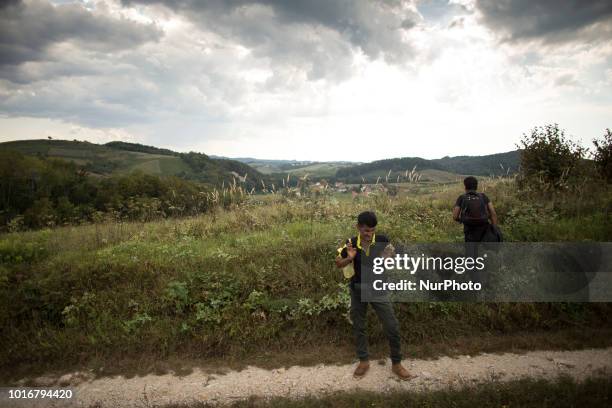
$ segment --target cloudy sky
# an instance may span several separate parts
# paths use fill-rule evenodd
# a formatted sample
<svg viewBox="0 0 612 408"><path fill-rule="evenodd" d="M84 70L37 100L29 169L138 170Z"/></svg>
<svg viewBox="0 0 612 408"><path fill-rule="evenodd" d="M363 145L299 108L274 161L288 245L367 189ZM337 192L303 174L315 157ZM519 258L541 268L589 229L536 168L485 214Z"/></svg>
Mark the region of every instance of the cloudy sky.
<svg viewBox="0 0 612 408"><path fill-rule="evenodd" d="M608 0L378 0L104 0L96 1L0 0L0 141L49 137L104 142L112 140L132 141L182 151L192 150L216 155L278 159L367 161L400 156L442 157L446 155L485 154L512 150L525 131L554 121L586 146L612 124L612 3Z"/></svg>

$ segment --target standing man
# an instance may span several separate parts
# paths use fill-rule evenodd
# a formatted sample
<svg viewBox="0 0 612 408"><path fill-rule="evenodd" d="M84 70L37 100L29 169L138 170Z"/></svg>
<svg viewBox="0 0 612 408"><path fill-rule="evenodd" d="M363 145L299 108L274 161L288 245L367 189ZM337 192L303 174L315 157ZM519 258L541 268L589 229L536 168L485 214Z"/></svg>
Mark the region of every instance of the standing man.
<svg viewBox="0 0 612 408"><path fill-rule="evenodd" d="M493 206L489 198L483 193L477 192L478 181L475 177L469 176L464 179L465 194L460 195L457 199L453 211L453 216L454 220L464 225L464 234L465 242L481 242L489 227L489 218L493 225L497 225L497 215Z"/></svg>
<svg viewBox="0 0 612 408"><path fill-rule="evenodd" d="M344 246L338 249L338 254L335 261L338 268L344 268L352 263L352 276L349 284L351 296L350 316L353 323L353 334L355 339L357 356L360 361L354 372L355 378L362 378L369 369L369 363L366 327L366 315L368 303L361 300L361 265L363 261L371 261L374 257L384 256L384 250L383 245L372 245L376 243L389 243L389 239L383 235L375 235L375 229L377 222L376 215L370 211L365 211L358 215L356 227L358 231L358 235L348 240ZM417 376L408 372L401 364L402 359L400 345L399 323L395 316L392 303L388 301L384 302L370 302L383 326L387 338L389 342L393 373L403 380L409 380Z"/></svg>

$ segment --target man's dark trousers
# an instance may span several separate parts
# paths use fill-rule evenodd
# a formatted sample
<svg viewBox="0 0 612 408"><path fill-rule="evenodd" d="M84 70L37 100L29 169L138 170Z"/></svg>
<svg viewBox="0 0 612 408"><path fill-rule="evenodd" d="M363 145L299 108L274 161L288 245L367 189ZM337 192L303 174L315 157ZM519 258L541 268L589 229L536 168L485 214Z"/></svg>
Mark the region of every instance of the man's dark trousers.
<svg viewBox="0 0 612 408"><path fill-rule="evenodd" d="M476 258L478 257L478 248L486 231L489 227L489 223L482 226L474 226L464 230L465 248L465 253L467 257ZM482 270L472 269L469 273L471 280L476 283L476 282L481 283L483 287L487 285L488 281L488 275L486 272L486 265Z"/></svg>
<svg viewBox="0 0 612 408"><path fill-rule="evenodd" d="M349 284L351 295L351 303L350 314L353 325L353 331L357 352L357 356L361 361L368 360L368 344L366 330L366 315L368 303L371 304L383 326L384 331L389 343L392 363L400 363L402 359L399 327L399 323L396 317L393 309L393 305L390 301L372 302L361 302L361 293L359 283L355 286Z"/></svg>

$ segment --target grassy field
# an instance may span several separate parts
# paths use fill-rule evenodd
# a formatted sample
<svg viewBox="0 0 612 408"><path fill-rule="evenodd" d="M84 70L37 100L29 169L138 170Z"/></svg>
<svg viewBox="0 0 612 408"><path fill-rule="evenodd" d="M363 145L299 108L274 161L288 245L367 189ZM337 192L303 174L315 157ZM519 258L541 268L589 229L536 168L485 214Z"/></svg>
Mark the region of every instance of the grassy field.
<svg viewBox="0 0 612 408"><path fill-rule="evenodd" d="M461 189L455 183L416 194L404 188L397 197L377 196L352 200L349 194L292 199L280 196L253 196L243 203L226 210L219 209L198 217L138 223L108 223L7 234L0 237L0 317L3 327L0 342L0 370L3 376L83 364L107 365L110 360L116 368L129 359L144 369L154 362L175 358L216 359L239 362L258 361L268 366L321 361L321 350L327 350L325 361L346 362L352 360L352 337L347 315L349 301L346 283L332 262L340 242L352 234L357 212L372 208L379 215L379 231L405 242L461 242L463 230L450 218L450 209ZM406 357L511 349L605 346L611 344L610 304L560 303L521 304L501 303L437 303L397 304ZM518 195L511 180L483 182L483 188L495 203L507 241L609 241L612 236L609 213L612 193L603 187L578 200L562 195L539 199ZM374 353L386 353L386 340L372 313L370 337Z"/></svg>

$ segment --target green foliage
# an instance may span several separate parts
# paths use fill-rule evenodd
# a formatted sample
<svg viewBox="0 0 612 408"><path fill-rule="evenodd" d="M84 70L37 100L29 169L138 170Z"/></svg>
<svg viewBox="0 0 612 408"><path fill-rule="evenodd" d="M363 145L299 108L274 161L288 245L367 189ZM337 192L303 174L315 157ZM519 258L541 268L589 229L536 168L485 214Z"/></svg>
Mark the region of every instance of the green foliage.
<svg viewBox="0 0 612 408"><path fill-rule="evenodd" d="M595 144L594 160L600 174L608 183L612 183L612 130L607 129L601 140L593 140L594 146Z"/></svg>
<svg viewBox="0 0 612 408"><path fill-rule="evenodd" d="M91 292L86 291L81 297L71 297L71 303L65 307L62 312L63 320L64 324L68 327L72 327L87 326L88 322L95 318L97 312L96 305L96 294Z"/></svg>
<svg viewBox="0 0 612 408"><path fill-rule="evenodd" d="M0 239L0 323L6 329L0 343L0 365L7 366L39 361L63 361L69 348L77 360L80 355L113 356L118 350L135 355L150 354L161 357L192 350L200 356L238 356L263 350L282 350L327 344L350 345L351 327L347 316L350 300L346 281L332 262L339 244L354 233L355 214L372 208L379 217L378 231L402 242L462 241L461 227L450 218L450 207L463 188L458 184L417 196L383 194L357 200L325 195L318 197L251 196L247 200L192 217L128 222L109 221L70 228L11 233ZM407 345L424 345L436 340L451 343L456 337L529 330L561 330L569 326L608 327L609 305L594 304L557 306L549 304L457 304L439 302L397 305L397 313ZM497 207L503 233L513 241L597 240L609 241L611 229L604 210L611 199L610 192L594 183L583 186L590 192L583 201L577 201L571 192L560 190L547 199L517 191L514 180L483 180L481 185ZM126 190L147 192L164 186L143 178L144 185L120 184ZM373 345L386 343L380 325L370 325Z"/></svg>
<svg viewBox="0 0 612 408"><path fill-rule="evenodd" d="M48 234L41 234L36 240L28 242L18 241L19 240L4 239L0 240L0 263L5 264L13 264L30 263L42 260L48 255L48 248L43 244Z"/></svg>
<svg viewBox="0 0 612 408"><path fill-rule="evenodd" d="M520 143L521 151L521 181L526 185L538 182L537 188L543 186L555 188L564 188L578 176L579 166L585 154L585 149L574 142L566 138L564 130L559 128L558 124L551 124L541 127L535 127L529 135L524 134Z"/></svg>
<svg viewBox="0 0 612 408"><path fill-rule="evenodd" d="M150 316L145 312L135 314L133 318L129 320L124 322L124 328L128 334L132 334L137 331L142 327L153 320L151 316Z"/></svg>
<svg viewBox="0 0 612 408"><path fill-rule="evenodd" d="M213 159L202 153L192 152L187 153L178 153L179 157L190 167L191 172L186 172L179 174L184 178L218 186L228 186L233 183L240 177L246 177L240 186L249 192L253 188L257 191L261 189L261 181L263 180L265 184L270 184L273 179L269 176L263 175L246 164L234 160L224 159Z"/></svg>
<svg viewBox="0 0 612 408"><path fill-rule="evenodd" d="M201 185L172 176L162 177L135 171L129 174L97 179L86 176L85 172L73 163L60 160L28 157L17 152L1 151L0 158L0 230L17 231L23 229L49 227L87 222L98 222L106 218L120 220L136 220L145 221L173 216L181 216L198 214L210 210L213 206L222 205L226 206L239 202L244 196L243 190L223 191L223 195L212 196L213 192Z"/></svg>
<svg viewBox="0 0 612 408"><path fill-rule="evenodd" d="M171 281L166 288L162 299L168 303L173 307L177 314L182 314L186 306L190 304L189 290L185 282L175 281Z"/></svg>

